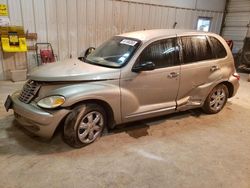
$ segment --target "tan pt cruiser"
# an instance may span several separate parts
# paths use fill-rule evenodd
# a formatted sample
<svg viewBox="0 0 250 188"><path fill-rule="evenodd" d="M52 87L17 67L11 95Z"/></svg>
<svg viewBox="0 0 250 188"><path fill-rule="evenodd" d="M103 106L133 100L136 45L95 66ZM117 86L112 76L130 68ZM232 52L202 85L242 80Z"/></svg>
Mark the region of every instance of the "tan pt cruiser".
<svg viewBox="0 0 250 188"><path fill-rule="evenodd" d="M120 124L171 113L200 107L207 113L212 114L220 112L229 98L234 96L239 86L239 76L235 70L233 56L226 42L217 34L183 30L147 30L128 33L115 36L104 43L92 52L83 57L63 61L42 66L31 74L28 81L20 92L15 93L8 97L5 103L6 110L13 109L17 121L28 130L42 137L51 138L59 124L63 126L63 135L65 142L74 147L81 147L95 141L102 133L105 128L111 129Z"/></svg>

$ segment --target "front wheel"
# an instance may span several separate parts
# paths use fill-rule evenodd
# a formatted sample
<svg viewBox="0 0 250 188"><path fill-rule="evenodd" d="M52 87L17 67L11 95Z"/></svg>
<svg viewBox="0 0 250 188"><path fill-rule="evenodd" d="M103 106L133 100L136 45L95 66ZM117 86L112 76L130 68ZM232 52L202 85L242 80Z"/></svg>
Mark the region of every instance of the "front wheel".
<svg viewBox="0 0 250 188"><path fill-rule="evenodd" d="M203 107L204 112L210 114L214 114L220 112L222 110L226 103L228 98L228 89L224 84L220 84L213 88L213 90L209 93L208 97L207 97Z"/></svg>
<svg viewBox="0 0 250 188"><path fill-rule="evenodd" d="M82 147L91 143L98 139L101 135L103 131L107 124L107 120L105 111L102 107L96 104L87 104L85 105L76 107L68 116L66 119L64 127L64 141L71 146L77 148Z"/></svg>

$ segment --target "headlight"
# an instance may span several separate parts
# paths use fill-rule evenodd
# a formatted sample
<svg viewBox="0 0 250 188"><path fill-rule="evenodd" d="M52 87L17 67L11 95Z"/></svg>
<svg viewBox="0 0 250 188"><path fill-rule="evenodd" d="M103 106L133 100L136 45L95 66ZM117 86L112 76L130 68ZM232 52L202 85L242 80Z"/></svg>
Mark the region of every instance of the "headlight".
<svg viewBox="0 0 250 188"><path fill-rule="evenodd" d="M43 108L55 108L60 106L65 102L65 98L62 96L50 96L45 98L44 98L40 100L37 104L39 106Z"/></svg>

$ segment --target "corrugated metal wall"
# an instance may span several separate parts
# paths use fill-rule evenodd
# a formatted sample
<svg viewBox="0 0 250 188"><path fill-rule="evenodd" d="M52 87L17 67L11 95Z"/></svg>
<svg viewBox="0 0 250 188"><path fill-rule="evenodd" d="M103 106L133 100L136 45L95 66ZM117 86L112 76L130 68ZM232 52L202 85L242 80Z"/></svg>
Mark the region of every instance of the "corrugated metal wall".
<svg viewBox="0 0 250 188"><path fill-rule="evenodd" d="M226 38L228 39L232 39L234 42L234 47L233 52L236 53L243 47L243 42L249 30L250 18L250 0L229 0L227 8L227 11L225 19L225 23L223 27L222 35Z"/></svg>
<svg viewBox="0 0 250 188"><path fill-rule="evenodd" d="M70 54L74 57L89 46L96 46L113 35L120 33L136 30L158 28L172 28L174 23L177 22L176 28L188 28L193 29L196 27L196 23L198 16L202 16L213 17L212 28L212 32L219 32L223 13L219 12L205 11L169 7L165 6L151 5L144 3L133 2L114 0L19 0L8 0L11 24L18 25L22 25L31 32L37 32L40 42L50 41L61 59L69 58Z"/></svg>
<svg viewBox="0 0 250 188"><path fill-rule="evenodd" d="M96 47L105 40L116 34L137 30L160 28L172 28L175 22L177 22L176 28L195 29L197 20L199 16L212 17L212 25L211 32L219 33L223 16L225 0L220 0L219 4L216 0L212 0L209 3L205 0L153 0L64 0L0 0L8 3L10 20L12 25L22 25L30 32L34 32L38 33L38 42L51 42L55 51L61 60L66 58L78 56L83 51L90 46ZM35 52L28 52L28 60L31 67L35 65L33 56Z"/></svg>

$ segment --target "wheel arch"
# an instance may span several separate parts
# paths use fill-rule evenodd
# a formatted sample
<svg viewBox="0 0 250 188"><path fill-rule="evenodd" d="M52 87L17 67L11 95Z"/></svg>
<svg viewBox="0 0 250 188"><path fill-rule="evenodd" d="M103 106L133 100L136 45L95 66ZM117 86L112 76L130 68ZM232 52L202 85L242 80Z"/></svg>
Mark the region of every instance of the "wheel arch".
<svg viewBox="0 0 250 188"><path fill-rule="evenodd" d="M99 99L87 99L76 103L71 106L71 109L75 108L76 106L88 104L93 103L99 105L103 108L104 108L104 109L107 114L106 113L107 117L108 127L106 128L113 128L115 124L115 122L114 113L112 108L110 104L103 100Z"/></svg>
<svg viewBox="0 0 250 188"><path fill-rule="evenodd" d="M76 107L82 105L84 105L92 103L100 105L103 109L104 107L105 112L107 112L107 119L108 125L107 123L107 128L110 129L114 128L115 124L115 121L113 109L111 107L108 103L102 100L98 99L87 99L73 104L69 107L71 110ZM54 135L58 133L56 132L61 132L62 128L63 129L65 121L70 113L68 113L60 122L56 128L53 134Z"/></svg>
<svg viewBox="0 0 250 188"><path fill-rule="evenodd" d="M227 81L223 81L225 82L221 82L220 84L224 84L227 88L228 90L228 98L231 98L232 97L234 92L234 88L233 84Z"/></svg>

